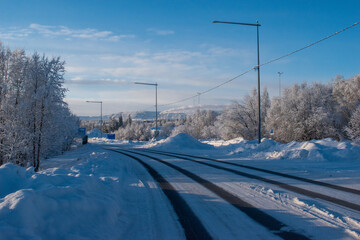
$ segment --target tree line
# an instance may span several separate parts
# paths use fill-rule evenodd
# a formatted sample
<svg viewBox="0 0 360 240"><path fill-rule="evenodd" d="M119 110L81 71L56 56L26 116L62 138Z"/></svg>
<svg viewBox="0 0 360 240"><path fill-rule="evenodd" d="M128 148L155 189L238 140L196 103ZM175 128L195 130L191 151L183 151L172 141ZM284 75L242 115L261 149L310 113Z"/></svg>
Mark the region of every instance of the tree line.
<svg viewBox="0 0 360 240"><path fill-rule="evenodd" d="M316 83L308 84L305 82L301 84L295 84L290 87L283 90L282 97L274 97L271 101L265 87L261 97L262 136L282 142L299 141L306 141L315 139L332 138L337 140L350 139L356 139L360 137L360 74L345 80L343 76L337 76L331 83L327 84ZM185 123L174 128L173 133L184 132L199 139L214 138L219 138L227 140L238 137L242 137L249 140L257 138L258 120L258 114L257 91L254 89L251 94L244 97L241 102L234 101L230 106L226 107L222 113L218 114L211 111L199 111L187 118Z"/></svg>
<svg viewBox="0 0 360 240"><path fill-rule="evenodd" d="M10 162L24 166L33 166L37 172L39 169L41 160L51 155L60 153L68 149L71 145L80 123L79 119L71 113L67 105L64 100L66 90L63 86L65 69L65 62L58 57L49 58L44 55L40 55L36 52L30 56L26 55L24 50L18 49L13 51L3 46L0 41L0 166L4 163Z"/></svg>
<svg viewBox="0 0 360 240"><path fill-rule="evenodd" d="M262 136L282 142L299 141L306 141L315 139L332 138L338 140L360 138L360 74L345 80L343 76L337 76L331 83L325 84L317 83L309 84L305 82L301 84L295 84L283 90L282 97L275 97L270 100L268 92L264 87L261 98ZM166 137L175 135L179 133L186 133L198 139L223 139L228 140L238 137L242 137L249 140L257 138L258 120L258 101L257 92L254 88L251 94L247 95L240 101L234 101L221 112L217 112L209 110L199 110L183 119L173 121L167 120L160 120L159 125L161 126L160 137ZM135 121L111 129L116 133L117 139L141 140L148 140L155 136L151 128L155 124ZM111 119L109 125L115 126L116 119Z"/></svg>

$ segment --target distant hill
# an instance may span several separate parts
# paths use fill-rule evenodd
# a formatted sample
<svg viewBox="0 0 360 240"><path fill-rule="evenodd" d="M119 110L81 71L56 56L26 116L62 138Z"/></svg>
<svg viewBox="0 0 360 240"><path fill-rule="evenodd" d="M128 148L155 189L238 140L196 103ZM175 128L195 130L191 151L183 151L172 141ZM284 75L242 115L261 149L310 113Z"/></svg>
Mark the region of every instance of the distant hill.
<svg viewBox="0 0 360 240"><path fill-rule="evenodd" d="M93 120L94 121L98 121L102 118L99 116L77 116L81 119L79 120L89 121ZM106 121L104 120L109 120L109 116L105 115L107 116L103 116L103 120Z"/></svg>
<svg viewBox="0 0 360 240"><path fill-rule="evenodd" d="M184 119L187 115L192 114L198 110L198 109L203 110L212 110L217 112L221 112L225 106L223 105L205 105L200 107L196 106L187 106L176 108L166 110L159 112L158 117L159 120L165 120L163 119L169 120ZM103 116L104 121L108 120L112 117L118 118L121 114L125 122L129 114L133 120L142 120L142 121L155 119L156 114L155 111L139 111L137 112L122 112L110 115ZM100 120L100 116L79 116L80 120L89 121L96 121Z"/></svg>

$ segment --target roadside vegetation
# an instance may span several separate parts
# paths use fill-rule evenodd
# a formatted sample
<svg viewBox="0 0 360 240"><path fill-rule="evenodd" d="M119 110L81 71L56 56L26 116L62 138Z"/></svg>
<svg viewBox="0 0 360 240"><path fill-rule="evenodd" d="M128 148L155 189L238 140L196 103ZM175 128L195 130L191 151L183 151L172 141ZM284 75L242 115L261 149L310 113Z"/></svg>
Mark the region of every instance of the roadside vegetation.
<svg viewBox="0 0 360 240"><path fill-rule="evenodd" d="M79 124L78 118L72 114L64 100L66 90L63 86L65 69L64 68L64 62L58 57L49 58L43 55L35 53L30 56L26 54L24 50L11 50L3 46L0 41L0 165L10 162L23 166L33 166L35 171L39 170L41 160L50 156L59 154L69 148L77 131Z"/></svg>

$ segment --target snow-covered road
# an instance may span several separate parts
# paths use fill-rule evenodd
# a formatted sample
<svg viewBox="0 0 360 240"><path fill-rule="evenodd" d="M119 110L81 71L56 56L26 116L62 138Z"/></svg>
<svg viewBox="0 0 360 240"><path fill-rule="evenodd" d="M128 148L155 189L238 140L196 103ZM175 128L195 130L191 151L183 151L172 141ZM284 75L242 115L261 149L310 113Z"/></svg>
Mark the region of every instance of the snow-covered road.
<svg viewBox="0 0 360 240"><path fill-rule="evenodd" d="M199 237L216 239L360 239L360 212L356 208L360 205L358 190L360 191L360 163L358 155L360 148L348 142L336 142L332 140L282 144L265 140L260 146L243 140L201 142L180 134L165 141L145 142L107 141L103 139L90 139L91 144L43 162L41 171L35 174L32 168L25 169L8 163L0 167L0 239L185 239L196 235L196 231L203 228L203 235ZM302 178L328 183L329 185L324 186L301 180ZM346 189L333 189L330 184L356 190L348 193ZM293 175L295 178L274 174L271 171ZM304 192L294 191L287 186L303 189ZM164 155L162 151L178 153L175 155ZM340 203L347 202L355 206L352 208ZM142 164L130 156L134 156L144 162ZM149 171L150 168L157 172L157 176ZM188 235L189 231L195 231L195 235ZM213 158L227 163L212 161ZM259 171L258 167L269 171ZM320 198L307 193L312 192ZM116 150L128 155L110 150ZM188 154L184 157L178 154ZM333 202L332 199L342 200ZM189 155L202 157L191 157Z"/></svg>
<svg viewBox="0 0 360 240"><path fill-rule="evenodd" d="M189 171L247 202L258 209L286 225L289 230L293 230L306 237L313 239L343 239L347 237L358 237L359 227L357 220L359 216L359 211L336 204L325 200L312 198L300 193L295 193L276 185L255 179L244 177L230 172L196 163L177 157L166 157L162 154L162 160ZM244 216L234 216L238 211L221 197L205 189L194 181L175 170L171 170L168 166L143 157L147 155L160 155L147 152L142 158L157 169L181 193L214 238L221 239L228 239L241 238L246 232L251 239L260 238L259 230L251 231L254 227L243 227L245 222L251 225L257 218L249 219L253 217L240 212ZM246 173L268 178L290 185L299 187L327 196L331 199L337 197L339 201L346 199L358 209L359 194L345 192L296 180L269 174L247 169ZM255 223L261 226L261 221ZM218 206L221 201L223 207ZM287 237L287 239L294 239L294 237ZM266 230L267 225L263 224ZM251 232L254 236L249 235Z"/></svg>

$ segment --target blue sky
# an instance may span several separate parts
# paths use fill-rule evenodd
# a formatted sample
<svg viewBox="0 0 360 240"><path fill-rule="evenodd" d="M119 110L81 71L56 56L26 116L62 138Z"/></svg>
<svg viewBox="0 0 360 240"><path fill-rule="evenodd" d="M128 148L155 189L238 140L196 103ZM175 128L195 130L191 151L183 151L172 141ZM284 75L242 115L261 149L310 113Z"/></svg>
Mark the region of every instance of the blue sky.
<svg viewBox="0 0 360 240"><path fill-rule="evenodd" d="M80 115L98 115L99 109L85 100L102 100L104 104L104 115L121 111L152 110L154 105L154 89L149 86L133 85L134 81L149 82L157 82L159 86L159 105L167 104L202 92L243 72L256 65L256 27L219 24L212 24L212 20L233 21L255 23L257 19L260 24L260 61L264 62L295 50L344 28L360 20L360 0L327 1L317 0L268 1L211 1L146 0L110 1L80 0L72 1L14 0L8 1L0 0L0 41L11 48L23 48L30 54L36 51L51 56L59 56L66 61L66 77L65 86L69 89L66 100L74 113ZM288 87L295 83L310 82L329 82L339 73L347 78L360 73L360 24L353 28L319 44L289 57L261 68L261 85L267 87L271 96L278 96L278 72L285 72L282 76L282 86ZM201 96L201 104L228 104L233 100L239 100L257 86L257 72L253 71L218 89ZM176 107L196 104L198 99L191 99L181 103L160 108L160 110Z"/></svg>

